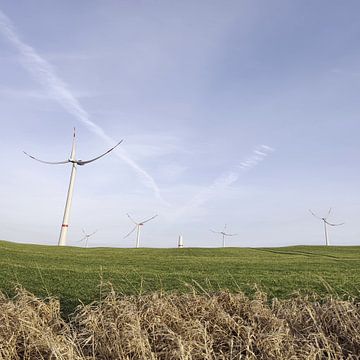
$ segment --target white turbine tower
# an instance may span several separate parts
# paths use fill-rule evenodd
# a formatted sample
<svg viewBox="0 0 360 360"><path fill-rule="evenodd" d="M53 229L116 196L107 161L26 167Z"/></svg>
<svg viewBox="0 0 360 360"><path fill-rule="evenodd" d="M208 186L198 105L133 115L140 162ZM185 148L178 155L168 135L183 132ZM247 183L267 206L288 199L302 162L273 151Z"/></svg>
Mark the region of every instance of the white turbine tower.
<svg viewBox="0 0 360 360"><path fill-rule="evenodd" d="M329 244L329 240L328 236L327 225L334 226L332 227L344 225L344 223L335 224L331 223L330 224L327 220L332 210L332 208L330 208L328 212L326 217L320 217L316 215L313 211L309 209L309 212L316 218L322 221L323 221L324 226L325 242L326 246L330 245Z"/></svg>
<svg viewBox="0 0 360 360"><path fill-rule="evenodd" d="M25 152L24 153L31 158L38 161L42 163L54 165L61 164L66 164L71 163L72 167L69 186L67 196L62 225L61 228L60 235L58 243L59 246L65 246L66 244L68 227L69 225L69 219L70 211L72 200L74 184L76 173L76 169L77 165L82 166L97 160L101 158L109 153L117 147L123 140L119 142L113 147L101 155L89 160L84 161L76 159L75 150L76 140L75 133L75 129L74 127L72 148L70 157L68 160L57 162L50 162L41 160L34 157Z"/></svg>
<svg viewBox="0 0 360 360"><path fill-rule="evenodd" d="M137 230L136 241L136 248L139 248L140 242L140 230L143 225L148 222L157 217L159 215L155 215L148 219L144 220L140 222L136 222L128 213L127 215L131 221L135 224L135 226L125 237L124 235L124 239L131 235L135 230Z"/></svg>
<svg viewBox="0 0 360 360"><path fill-rule="evenodd" d="M98 230L93 231L95 232L89 233L91 234L86 233L85 229L82 229L82 231L84 235L84 237L80 240L78 241L81 242L85 240L85 248L89 247L88 246L88 239L98 231Z"/></svg>
<svg viewBox="0 0 360 360"><path fill-rule="evenodd" d="M224 230L220 232L217 231L211 230L210 231L217 234L221 234L222 236L222 247L225 247L225 237L228 236L235 236L238 234L234 234L226 233L226 230L227 226L225 223Z"/></svg>

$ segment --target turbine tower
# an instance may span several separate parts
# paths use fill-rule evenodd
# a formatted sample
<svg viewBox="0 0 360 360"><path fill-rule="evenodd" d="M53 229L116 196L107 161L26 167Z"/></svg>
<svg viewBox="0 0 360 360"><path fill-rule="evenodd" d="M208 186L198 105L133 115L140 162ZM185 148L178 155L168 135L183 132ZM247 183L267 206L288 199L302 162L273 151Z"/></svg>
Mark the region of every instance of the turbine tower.
<svg viewBox="0 0 360 360"><path fill-rule="evenodd" d="M222 236L222 246L224 249L225 245L225 237L228 236L235 236L238 234L232 234L226 233L226 230L227 226L225 223L224 230L220 232L217 231L211 230L210 231L217 234L221 234Z"/></svg>
<svg viewBox="0 0 360 360"><path fill-rule="evenodd" d="M129 214L127 214L128 218L135 224L135 226L125 237L124 235L124 239L131 235L135 230L137 230L136 241L136 248L139 248L140 244L140 231L142 226L146 223L157 217L159 215L155 215L148 219L144 220L140 222L136 222Z"/></svg>
<svg viewBox="0 0 360 360"><path fill-rule="evenodd" d="M82 231L84 235L84 237L80 240L78 241L81 242L85 240L85 248L89 247L88 246L88 241L89 237L90 237L95 234L98 230L96 230L93 232L89 234L86 233L84 228L83 230L82 228Z"/></svg>
<svg viewBox="0 0 360 360"><path fill-rule="evenodd" d="M326 246L329 246L329 242L327 226L328 225L335 227L336 226L340 226L344 224L344 223L335 224L331 223L330 224L327 220L332 210L332 208L330 208L328 212L326 217L320 217L316 215L313 211L309 209L309 212L316 218L322 221L323 221L324 226L325 242Z"/></svg>
<svg viewBox="0 0 360 360"><path fill-rule="evenodd" d="M64 161L56 162L50 162L41 160L36 158L28 153L24 152L29 157L42 163L54 165L71 163L72 167L69 186L67 196L65 208L63 217L63 221L61 227L60 235L58 243L59 246L66 246L68 226L69 226L69 219L70 211L72 200L75 178L76 174L77 166L78 165L82 166L95 161L101 158L109 153L122 143L123 139L119 142L113 147L101 155L89 160L84 161L76 159L75 151L76 139L75 128L74 128L71 154L69 159Z"/></svg>

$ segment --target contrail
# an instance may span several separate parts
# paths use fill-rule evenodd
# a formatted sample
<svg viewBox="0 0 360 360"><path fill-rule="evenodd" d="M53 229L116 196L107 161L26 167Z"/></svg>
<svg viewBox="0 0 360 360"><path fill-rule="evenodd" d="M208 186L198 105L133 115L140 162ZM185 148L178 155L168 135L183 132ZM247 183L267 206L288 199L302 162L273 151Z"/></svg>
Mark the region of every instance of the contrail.
<svg viewBox="0 0 360 360"><path fill-rule="evenodd" d="M238 180L240 176L240 171L247 171L256 166L266 158L274 149L266 145L260 145L255 148L249 156L236 167L234 171L227 172L216 178L214 182L210 185L202 190L185 206L176 211L174 218L178 218L180 216L187 213L200 206L209 200L215 194L225 189Z"/></svg>
<svg viewBox="0 0 360 360"><path fill-rule="evenodd" d="M89 113L85 110L77 99L72 93L68 86L56 73L51 64L38 54L35 49L22 41L18 35L17 32L10 19L0 10L0 30L8 41L12 44L21 55L20 59L25 69L31 73L33 77L45 87L52 95L56 101L60 103L65 110L72 115L92 132L110 144L114 144L115 141L109 136L105 132L99 125L90 120ZM164 201L161 196L160 190L152 176L150 175L128 156L123 149L116 150L116 155L131 167L142 179L145 184L154 191L156 195L160 200Z"/></svg>

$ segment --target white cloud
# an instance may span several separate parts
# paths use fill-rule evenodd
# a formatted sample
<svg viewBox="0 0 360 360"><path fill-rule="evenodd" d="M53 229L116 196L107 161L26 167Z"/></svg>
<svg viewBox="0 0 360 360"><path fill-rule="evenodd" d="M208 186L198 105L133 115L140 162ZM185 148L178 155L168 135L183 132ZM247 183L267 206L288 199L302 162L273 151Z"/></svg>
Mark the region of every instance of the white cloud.
<svg viewBox="0 0 360 360"><path fill-rule="evenodd" d="M29 98L35 100L57 100L55 96L45 91L42 91L38 89L23 89L8 87L0 86L0 93L3 97L23 99ZM74 96L77 98L90 98L96 96L95 94L90 94L89 92L81 91L73 91Z"/></svg>
<svg viewBox="0 0 360 360"><path fill-rule="evenodd" d="M238 180L240 176L240 171L247 171L256 166L266 158L274 149L266 145L260 145L255 148L251 154L243 161L240 164L235 171L226 172L215 179L213 183L207 187L204 188L196 195L193 198L188 204L177 210L173 216L175 220L176 219L186 214L192 213L200 208L204 204L216 195L222 192Z"/></svg>

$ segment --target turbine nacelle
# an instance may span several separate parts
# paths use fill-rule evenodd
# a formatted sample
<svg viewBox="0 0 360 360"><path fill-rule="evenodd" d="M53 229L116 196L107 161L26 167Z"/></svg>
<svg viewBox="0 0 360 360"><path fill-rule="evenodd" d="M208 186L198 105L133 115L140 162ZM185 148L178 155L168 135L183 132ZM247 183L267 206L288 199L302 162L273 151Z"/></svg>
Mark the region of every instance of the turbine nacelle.
<svg viewBox="0 0 360 360"><path fill-rule="evenodd" d="M231 234L223 232L220 232L218 233L224 236L234 236L238 234Z"/></svg>
<svg viewBox="0 0 360 360"><path fill-rule="evenodd" d="M75 160L69 159L68 162L81 166L84 166L85 165L84 161L80 160Z"/></svg>

